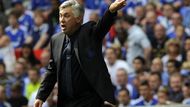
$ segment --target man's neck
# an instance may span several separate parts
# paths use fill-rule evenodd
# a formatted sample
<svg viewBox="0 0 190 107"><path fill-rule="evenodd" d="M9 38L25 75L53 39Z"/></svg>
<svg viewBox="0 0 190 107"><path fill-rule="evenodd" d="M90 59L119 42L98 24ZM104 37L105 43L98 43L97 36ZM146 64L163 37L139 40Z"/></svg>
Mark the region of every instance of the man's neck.
<svg viewBox="0 0 190 107"><path fill-rule="evenodd" d="M151 96L147 97L146 99L143 99L147 102L150 102L151 101L153 97Z"/></svg>
<svg viewBox="0 0 190 107"><path fill-rule="evenodd" d="M13 30L14 29L17 29L18 27L18 25L12 25Z"/></svg>
<svg viewBox="0 0 190 107"><path fill-rule="evenodd" d="M109 65L113 66L115 64L116 60L112 62L109 62Z"/></svg>
<svg viewBox="0 0 190 107"><path fill-rule="evenodd" d="M73 36L80 28L81 25L76 26L75 28L71 33L67 34L69 38Z"/></svg>

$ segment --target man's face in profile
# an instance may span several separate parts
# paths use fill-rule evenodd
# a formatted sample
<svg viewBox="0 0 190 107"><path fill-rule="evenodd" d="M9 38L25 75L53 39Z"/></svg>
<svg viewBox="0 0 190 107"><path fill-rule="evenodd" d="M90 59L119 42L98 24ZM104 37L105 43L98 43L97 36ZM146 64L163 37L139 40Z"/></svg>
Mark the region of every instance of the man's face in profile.
<svg viewBox="0 0 190 107"><path fill-rule="evenodd" d="M77 18L76 16L75 18L72 7L68 7L60 9L59 14L59 18L61 29L64 33L69 35L70 34L71 34L75 31L76 27L77 25L78 27L79 22Z"/></svg>

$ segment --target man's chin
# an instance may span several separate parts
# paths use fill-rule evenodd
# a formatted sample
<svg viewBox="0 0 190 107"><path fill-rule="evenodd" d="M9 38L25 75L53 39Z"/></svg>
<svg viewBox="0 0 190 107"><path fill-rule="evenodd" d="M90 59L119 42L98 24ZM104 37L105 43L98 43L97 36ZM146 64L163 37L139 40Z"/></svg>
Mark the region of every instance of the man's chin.
<svg viewBox="0 0 190 107"><path fill-rule="evenodd" d="M67 32L67 31L62 29L62 32L66 34Z"/></svg>
<svg viewBox="0 0 190 107"><path fill-rule="evenodd" d="M62 30L63 33L67 35L71 34L67 31L63 30Z"/></svg>

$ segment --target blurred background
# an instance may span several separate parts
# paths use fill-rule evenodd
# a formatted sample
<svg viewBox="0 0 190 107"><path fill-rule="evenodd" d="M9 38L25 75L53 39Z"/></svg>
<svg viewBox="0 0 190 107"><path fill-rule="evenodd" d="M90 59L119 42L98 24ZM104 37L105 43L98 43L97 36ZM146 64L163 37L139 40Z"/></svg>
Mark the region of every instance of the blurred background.
<svg viewBox="0 0 190 107"><path fill-rule="evenodd" d="M102 50L110 75L112 82L116 87L115 96L120 107L148 106L173 105L181 107L186 105L190 105L190 0L127 0L127 6L118 12L118 15L114 24L104 39ZM59 24L59 5L66 0L0 0L0 107L33 107L36 94L44 75L46 67L50 59L49 44L50 38L56 33L61 32ZM102 17L109 6L114 0L77 0L85 6L84 23L91 21L97 22ZM57 84L48 99L44 104L43 107L56 107L57 97Z"/></svg>

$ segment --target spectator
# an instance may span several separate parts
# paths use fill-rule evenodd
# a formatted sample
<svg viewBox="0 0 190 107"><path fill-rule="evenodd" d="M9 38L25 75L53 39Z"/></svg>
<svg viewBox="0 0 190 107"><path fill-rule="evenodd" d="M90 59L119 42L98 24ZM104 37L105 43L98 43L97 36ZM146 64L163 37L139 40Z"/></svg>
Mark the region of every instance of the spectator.
<svg viewBox="0 0 190 107"><path fill-rule="evenodd" d="M164 73L163 68L163 64L160 58L158 57L157 57L153 59L152 62L151 68L151 72L154 72L162 74L163 71Z"/></svg>
<svg viewBox="0 0 190 107"><path fill-rule="evenodd" d="M185 81L182 87L182 88L184 99L182 103L186 105L190 105L190 81L188 80L189 81Z"/></svg>
<svg viewBox="0 0 190 107"><path fill-rule="evenodd" d="M184 44L185 39L186 41L187 36L185 32L184 27L181 25L180 25L176 27L175 31L175 35L177 40L180 41L180 45L183 46Z"/></svg>
<svg viewBox="0 0 190 107"><path fill-rule="evenodd" d="M29 32L31 32L31 30L34 24L33 17L33 13L30 11L25 9L25 7L23 5L23 1L21 0L12 0L12 5L15 10L18 14L18 19L19 25L25 26L28 33L24 36L28 36Z"/></svg>
<svg viewBox="0 0 190 107"><path fill-rule="evenodd" d="M120 89L118 93L117 100L118 98L118 104L119 102L118 107L125 107L130 106L130 98L129 91L127 89L123 88L124 89Z"/></svg>
<svg viewBox="0 0 190 107"><path fill-rule="evenodd" d="M162 6L162 10L161 10L163 15L158 17L158 19L162 25L166 28L166 32L172 25L171 19L173 12L174 14L174 6L173 8L172 4L165 4Z"/></svg>
<svg viewBox="0 0 190 107"><path fill-rule="evenodd" d="M128 15L124 17L124 22L122 24L123 28L127 30L128 30L128 38L127 43L128 41L128 47L127 52L128 50L127 57L127 61L131 67L133 61L135 57L140 56L144 57L145 59L145 60L149 61L150 58L149 58L151 50L151 46L149 41L145 33L144 32L139 26L133 24L135 24L135 18L131 16Z"/></svg>
<svg viewBox="0 0 190 107"><path fill-rule="evenodd" d="M182 20L183 22L182 16L178 13L173 13L171 18L172 26L168 29L167 34L168 37L171 38L176 38L176 35L175 30L176 30L178 26L182 26ZM185 34L187 35L185 36L190 35L190 29L186 27L184 27L184 34Z"/></svg>
<svg viewBox="0 0 190 107"><path fill-rule="evenodd" d="M49 30L48 26L49 28L48 24L44 23L44 20L43 15L41 10L36 10L34 14L34 27L32 29L31 36L28 37L26 41L26 43L31 44L32 44L33 49L36 50L44 48L48 39L48 28Z"/></svg>
<svg viewBox="0 0 190 107"><path fill-rule="evenodd" d="M154 95L158 92L158 90L162 83L160 74L158 73L152 73L149 75L149 79L148 80L150 88Z"/></svg>
<svg viewBox="0 0 190 107"><path fill-rule="evenodd" d="M51 0L52 8L50 13L49 14L47 21L47 22L49 26L49 30L48 28L49 31L48 32L49 36L53 35L55 33L59 33L57 32L56 31L59 26L59 9L60 1L58 0Z"/></svg>
<svg viewBox="0 0 190 107"><path fill-rule="evenodd" d="M130 73L129 69L129 65L124 61L122 60L118 60L115 52L113 48L108 48L107 50L106 48L105 59L106 57L106 62L108 69L110 76L111 74L111 79L113 84L116 84L116 71L121 68L125 69L126 72Z"/></svg>
<svg viewBox="0 0 190 107"><path fill-rule="evenodd" d="M29 82L30 83L26 84L26 97L29 99L31 96L33 92L37 91L38 87L39 89L40 83L40 79L39 78L40 74L38 70L39 69L34 68L30 68L32 69L29 69L28 74Z"/></svg>
<svg viewBox="0 0 190 107"><path fill-rule="evenodd" d="M11 105L13 107L26 107L28 102L27 98L21 94L23 93L21 92L22 88L21 84L17 82L18 83L13 84L11 88L11 96L8 100L8 101Z"/></svg>
<svg viewBox="0 0 190 107"><path fill-rule="evenodd" d="M150 73L146 72L146 65L145 67L146 64L145 59L139 56L135 58L133 62L133 66L135 71L135 74L133 75L129 75L129 81L134 81L135 80L134 75L138 78L138 82L148 80L149 76L149 74Z"/></svg>
<svg viewBox="0 0 190 107"><path fill-rule="evenodd" d="M183 4L180 10L180 14L182 15L183 19L183 25L186 27L190 28L189 24L190 26L190 19L189 21L190 15L190 14L188 14L190 11L190 6L189 8L190 4L190 0L183 0L182 3Z"/></svg>
<svg viewBox="0 0 190 107"><path fill-rule="evenodd" d="M146 64L145 59L139 56L137 57L133 60L133 65L135 72L135 73L140 74L138 73L143 73L145 70L145 66Z"/></svg>
<svg viewBox="0 0 190 107"><path fill-rule="evenodd" d="M31 67L29 63L25 58L21 57L17 59L17 62L22 64L24 67L24 71L26 71Z"/></svg>
<svg viewBox="0 0 190 107"><path fill-rule="evenodd" d="M136 17L135 23L138 25L142 24L141 23L141 22L145 16L145 8L142 6L139 6L135 7L135 19Z"/></svg>
<svg viewBox="0 0 190 107"><path fill-rule="evenodd" d="M179 73L175 73L171 75L170 80L169 95L169 100L177 103L181 103L183 99L183 94L181 89L182 85L182 78L180 74Z"/></svg>
<svg viewBox="0 0 190 107"><path fill-rule="evenodd" d="M174 35L171 34L175 32L175 28L179 25L181 25L183 20L181 15L180 14L176 12L177 13L173 13L171 18L172 26L168 29L167 33L168 37L173 38L175 38Z"/></svg>
<svg viewBox="0 0 190 107"><path fill-rule="evenodd" d="M145 7L146 12L156 12L156 7L155 3L149 2ZM156 0L154 0L154 1L155 1Z"/></svg>
<svg viewBox="0 0 190 107"><path fill-rule="evenodd" d="M179 61L175 60L169 60L167 64L167 66L168 72L170 76L174 73L179 72L181 68L181 63Z"/></svg>
<svg viewBox="0 0 190 107"><path fill-rule="evenodd" d="M147 12L144 21L143 19L142 25L146 33L149 40L150 40L151 42L154 37L154 27L158 22L156 13L154 11L151 11Z"/></svg>
<svg viewBox="0 0 190 107"><path fill-rule="evenodd" d="M36 66L40 63L36 58L33 52L32 47L30 44L23 44L21 51L21 57L25 59L27 59L25 60L29 63L30 67L32 66Z"/></svg>
<svg viewBox="0 0 190 107"><path fill-rule="evenodd" d="M3 107L11 107L11 105L6 101L5 88L4 87L0 85L0 103L1 101L0 106Z"/></svg>
<svg viewBox="0 0 190 107"><path fill-rule="evenodd" d="M14 83L15 85L15 82L19 82L20 83L22 88L21 87L21 92L23 96L25 92L25 88L24 90L27 81L26 78L26 71L24 71L24 67L22 63L17 62L15 65L15 67L13 72L12 79L11 77L8 83L7 95L9 98L11 91L11 87Z"/></svg>
<svg viewBox="0 0 190 107"><path fill-rule="evenodd" d="M166 66L168 61L171 59L179 61L182 61L182 55L180 53L180 45L179 41L178 41L174 39L171 39L167 41L165 45L166 53L166 55L162 57L162 61L164 65L164 70L167 71L167 70Z"/></svg>
<svg viewBox="0 0 190 107"><path fill-rule="evenodd" d="M120 46L115 44L114 43L111 47L113 48L117 56L117 59L123 60L122 57L123 59L122 55L122 51Z"/></svg>
<svg viewBox="0 0 190 107"><path fill-rule="evenodd" d="M156 24L154 27L154 37L151 42L153 48L152 51L152 55L151 53L152 58L159 57L160 57L164 56L166 52L164 47L166 42L167 42L168 38L166 36L165 30L164 26L163 26L160 24Z"/></svg>
<svg viewBox="0 0 190 107"><path fill-rule="evenodd" d="M152 106L157 104L158 103L157 98L156 100L153 96L153 92L152 94L150 87L148 83L148 81L141 81L139 89L140 95L141 95L140 98L135 101L135 103L136 101L135 106Z"/></svg>
<svg viewBox="0 0 190 107"><path fill-rule="evenodd" d="M18 13L17 15L16 11L11 11L9 15L9 20L8 18L9 24L9 25L10 26L6 27L5 32L10 39L11 42L15 49L16 48L21 48L24 42L25 42L26 28L23 26L19 25L18 20Z"/></svg>
<svg viewBox="0 0 190 107"><path fill-rule="evenodd" d="M184 62L183 61L182 67L180 71L180 73L184 78L184 79L189 77L190 75L190 62L186 62L188 61Z"/></svg>
<svg viewBox="0 0 190 107"><path fill-rule="evenodd" d="M138 92L134 89L132 85L128 83L128 76L125 70L123 69L118 69L116 75L116 80L117 86L116 84L117 90L118 91L123 88L124 88L128 89L130 94L129 93L130 98L134 99L138 97Z"/></svg>
<svg viewBox="0 0 190 107"><path fill-rule="evenodd" d="M167 86L168 85L169 77L169 76L166 70L165 72L163 69L163 64L160 58L155 58L152 60L151 71L151 72L155 73L153 72L160 74L158 75L162 75L161 76L162 85Z"/></svg>
<svg viewBox="0 0 190 107"><path fill-rule="evenodd" d="M109 37L107 41L108 42L109 40L110 44L107 46L111 45L112 46L119 46L121 51L122 51L122 55L118 58L121 58L126 59L126 51L125 53L126 49L125 46L127 38L126 34L127 36L127 34L126 30L122 28L122 24L123 22L122 18L118 18L115 23L113 27L114 31L116 31L112 34L111 30L109 33Z"/></svg>
<svg viewBox="0 0 190 107"><path fill-rule="evenodd" d="M164 85L167 86L169 85L169 81L172 74L175 73L179 72L181 67L181 63L179 61L175 60L169 60L167 64L167 70L164 74L164 78L165 82L164 80Z"/></svg>
<svg viewBox="0 0 190 107"><path fill-rule="evenodd" d="M1 37L0 38L0 59L2 59L6 66L6 72L8 73L12 73L13 71L16 60L15 56L15 52L13 46L11 44L10 38L8 36L4 35Z"/></svg>
<svg viewBox="0 0 190 107"><path fill-rule="evenodd" d="M27 77L27 73L28 72L24 71L24 65L22 63L18 62L15 64L14 72L13 70L13 75L14 77L19 79L23 77L23 78Z"/></svg>
<svg viewBox="0 0 190 107"><path fill-rule="evenodd" d="M141 73L140 73L136 75L139 81L138 80L139 84L141 81L148 81L149 77L150 74L147 72L143 72Z"/></svg>
<svg viewBox="0 0 190 107"><path fill-rule="evenodd" d="M171 105L172 104L169 100L168 95L169 97L169 92L167 88L168 87L160 87L158 90L157 94L158 98L158 105Z"/></svg>
<svg viewBox="0 0 190 107"><path fill-rule="evenodd" d="M48 65L50 57L50 52L48 51L44 51L41 55L40 61L41 63L40 74L42 77L44 73L45 73L47 65Z"/></svg>

